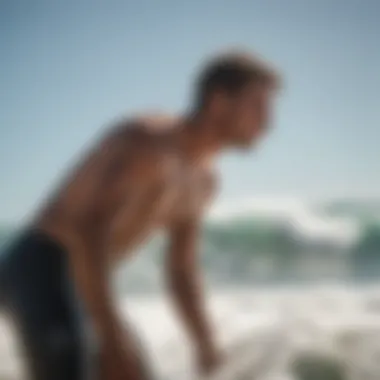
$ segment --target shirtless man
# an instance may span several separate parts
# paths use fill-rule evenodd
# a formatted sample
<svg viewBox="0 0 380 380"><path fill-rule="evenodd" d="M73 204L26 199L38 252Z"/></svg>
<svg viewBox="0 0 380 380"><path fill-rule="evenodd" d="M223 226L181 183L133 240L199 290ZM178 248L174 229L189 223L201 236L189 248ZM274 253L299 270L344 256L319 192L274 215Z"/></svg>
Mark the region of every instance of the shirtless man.
<svg viewBox="0 0 380 380"><path fill-rule="evenodd" d="M266 133L271 106L278 80L276 75L266 64L246 54L227 53L216 57L207 64L198 79L194 102L190 111L184 118L174 118L149 116L122 121L107 132L44 205L31 225L14 243L8 251L2 264L2 281L7 302L19 329L32 380L81 380L94 378L108 380L148 380L146 369L137 354L136 344L128 328L122 325L116 313L110 286L111 269L156 229L166 229L170 243L166 264L167 282L177 308L193 344L194 355L200 369L207 373L218 364L220 357L204 308L198 270L197 241L203 214L218 187L212 164L217 155L228 148L248 148ZM99 360L91 360L93 353L85 333L89 326L83 322L91 322L99 351Z"/></svg>

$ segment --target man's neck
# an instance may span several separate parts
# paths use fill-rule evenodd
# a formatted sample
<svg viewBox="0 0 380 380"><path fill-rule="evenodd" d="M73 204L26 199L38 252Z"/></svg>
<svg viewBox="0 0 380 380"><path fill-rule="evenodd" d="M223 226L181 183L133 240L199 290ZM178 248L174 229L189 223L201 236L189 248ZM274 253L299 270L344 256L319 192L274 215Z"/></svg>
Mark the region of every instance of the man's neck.
<svg viewBox="0 0 380 380"><path fill-rule="evenodd" d="M179 145L182 152L189 160L200 162L213 160L213 159L223 148L223 143L216 137L214 132L215 130L208 120L200 115L189 115L183 118L182 125L179 132Z"/></svg>

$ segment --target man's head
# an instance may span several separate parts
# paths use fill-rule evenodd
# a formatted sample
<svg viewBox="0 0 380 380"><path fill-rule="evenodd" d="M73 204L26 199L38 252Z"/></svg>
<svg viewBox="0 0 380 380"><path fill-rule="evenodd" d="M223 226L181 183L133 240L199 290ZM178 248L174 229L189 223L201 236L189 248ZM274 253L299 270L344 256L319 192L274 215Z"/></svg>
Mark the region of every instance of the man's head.
<svg viewBox="0 0 380 380"><path fill-rule="evenodd" d="M248 147L259 139L266 131L270 120L271 106L273 95L279 84L279 79L276 73L266 64L254 57L239 53L228 53L219 56L208 62L199 76L196 91L196 105L197 113L203 115L215 127L215 131L225 144L240 147Z"/></svg>

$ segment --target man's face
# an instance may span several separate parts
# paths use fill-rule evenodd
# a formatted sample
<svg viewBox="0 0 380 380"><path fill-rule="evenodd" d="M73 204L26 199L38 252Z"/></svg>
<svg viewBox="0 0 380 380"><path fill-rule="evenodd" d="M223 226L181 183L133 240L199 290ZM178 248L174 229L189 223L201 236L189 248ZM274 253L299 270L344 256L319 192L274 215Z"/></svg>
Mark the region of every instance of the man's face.
<svg viewBox="0 0 380 380"><path fill-rule="evenodd" d="M220 118L225 139L229 145L239 148L248 148L260 140L268 130L270 120L273 97L273 91L269 86L263 85L252 85L243 90L240 94L232 98L224 98L223 106L219 107L220 113Z"/></svg>

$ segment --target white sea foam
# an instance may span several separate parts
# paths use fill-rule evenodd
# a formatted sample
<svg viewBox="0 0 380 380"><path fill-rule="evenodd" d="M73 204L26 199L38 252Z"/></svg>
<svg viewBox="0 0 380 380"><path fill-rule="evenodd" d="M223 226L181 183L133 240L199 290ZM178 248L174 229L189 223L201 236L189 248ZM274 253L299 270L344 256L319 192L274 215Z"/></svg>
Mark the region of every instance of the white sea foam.
<svg viewBox="0 0 380 380"><path fill-rule="evenodd" d="M380 290L375 288L363 290L326 286L307 289L255 290L251 289L214 293L210 301L210 312L215 321L215 326L222 345L240 358L241 365L250 375L246 380L295 380L291 364L308 360L316 362L320 371L331 371L331 365L337 367L342 366L345 375L344 380L380 379L380 364L378 360L380 353ZM196 378L184 336L175 317L166 300L158 296L129 298L120 304L121 312L126 315L128 309L129 318L137 327L146 348L147 358L151 361L158 378L169 380L183 380ZM10 351L8 327L2 322L0 334L0 379L18 379L11 374L15 372L15 354ZM232 380L231 376L227 374L219 379ZM250 361L244 365L244 356ZM235 379L240 379L236 373ZM233 345L237 346L231 351Z"/></svg>
<svg viewBox="0 0 380 380"><path fill-rule="evenodd" d="M313 241L323 242L324 241L339 244L344 246L349 245L358 239L361 234L361 227L356 218L328 215L310 202L305 201L295 198L269 198L264 198L245 199L241 201L235 201L232 203L219 204L210 210L209 217L210 221L218 223L228 223L239 218L253 218L286 224L288 228L292 229L299 237Z"/></svg>

